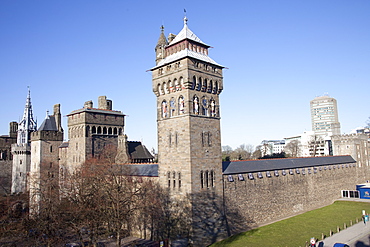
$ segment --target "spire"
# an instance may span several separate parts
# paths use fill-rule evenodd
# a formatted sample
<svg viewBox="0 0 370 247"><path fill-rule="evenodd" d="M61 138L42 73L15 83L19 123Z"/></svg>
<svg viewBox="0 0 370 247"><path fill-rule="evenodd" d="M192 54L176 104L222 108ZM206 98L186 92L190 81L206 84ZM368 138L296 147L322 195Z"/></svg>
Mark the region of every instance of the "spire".
<svg viewBox="0 0 370 247"><path fill-rule="evenodd" d="M30 92L30 88L28 86L28 93L26 101L26 103L22 120L19 122L18 127L18 131L17 144L21 144L28 143L30 140L30 132L36 131L37 129L37 122L34 120L33 115L31 100Z"/></svg>
<svg viewBox="0 0 370 247"><path fill-rule="evenodd" d="M156 56L156 63L158 64L159 61L165 57L164 51L166 46L168 45L168 42L164 34L164 27L163 25L159 28L161 29L161 33L156 46L155 48Z"/></svg>

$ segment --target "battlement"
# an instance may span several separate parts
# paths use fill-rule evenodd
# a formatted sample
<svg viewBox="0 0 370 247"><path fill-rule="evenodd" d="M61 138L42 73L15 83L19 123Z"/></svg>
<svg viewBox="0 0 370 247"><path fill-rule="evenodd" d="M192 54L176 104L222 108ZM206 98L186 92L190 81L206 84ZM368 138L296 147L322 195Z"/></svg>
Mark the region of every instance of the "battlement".
<svg viewBox="0 0 370 247"><path fill-rule="evenodd" d="M36 132L32 132L31 135L31 141L43 140L50 141L63 141L63 132L55 131L38 131Z"/></svg>

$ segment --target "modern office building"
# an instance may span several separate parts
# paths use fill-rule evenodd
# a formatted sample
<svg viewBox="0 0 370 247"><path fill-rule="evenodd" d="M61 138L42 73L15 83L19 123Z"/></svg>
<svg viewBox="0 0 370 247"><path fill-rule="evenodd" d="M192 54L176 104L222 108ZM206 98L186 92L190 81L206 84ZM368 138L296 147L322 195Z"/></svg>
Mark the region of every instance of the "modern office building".
<svg viewBox="0 0 370 247"><path fill-rule="evenodd" d="M330 136L333 135L340 135L341 133L340 128L340 124L338 118L337 102L336 99L332 98L327 95L317 97L310 101L311 116L312 126L312 131L314 131L316 135Z"/></svg>

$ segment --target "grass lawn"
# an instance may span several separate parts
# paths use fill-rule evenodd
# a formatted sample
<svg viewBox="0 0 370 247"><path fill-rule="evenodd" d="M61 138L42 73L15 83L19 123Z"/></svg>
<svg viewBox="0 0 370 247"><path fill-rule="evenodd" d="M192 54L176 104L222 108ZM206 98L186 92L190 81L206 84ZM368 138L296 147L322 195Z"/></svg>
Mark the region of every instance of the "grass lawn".
<svg viewBox="0 0 370 247"><path fill-rule="evenodd" d="M305 246L306 241L309 241L311 237L321 240L322 232L325 236L329 236L330 230L337 233L337 225L342 229L344 228L344 223L349 227L351 219L355 225L357 217L361 221L362 214L362 210L366 210L367 213L370 213L370 203L363 202L337 201L331 205L292 217L291 218L274 223L242 233L230 237L224 240L211 245L213 247L223 246L232 247L252 247L285 246L292 247Z"/></svg>

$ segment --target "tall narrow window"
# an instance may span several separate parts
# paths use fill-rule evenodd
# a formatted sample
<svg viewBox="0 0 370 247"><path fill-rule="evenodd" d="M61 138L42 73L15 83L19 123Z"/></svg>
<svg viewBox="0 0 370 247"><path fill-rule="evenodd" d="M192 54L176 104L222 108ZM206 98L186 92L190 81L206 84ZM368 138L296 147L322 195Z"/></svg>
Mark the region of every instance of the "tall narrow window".
<svg viewBox="0 0 370 247"><path fill-rule="evenodd" d="M173 172L173 188L177 187L176 186L176 174L177 173Z"/></svg>
<svg viewBox="0 0 370 247"><path fill-rule="evenodd" d="M210 175L211 187L214 187L214 178L215 180L214 176L214 172L213 169L210 173Z"/></svg>
<svg viewBox="0 0 370 247"><path fill-rule="evenodd" d="M167 174L168 184L168 188L172 187L171 186L171 176L170 178L171 175L169 171Z"/></svg>
<svg viewBox="0 0 370 247"><path fill-rule="evenodd" d="M185 101L183 96L180 96L178 102L179 108L178 106L179 110L179 114L181 114L181 115L185 113Z"/></svg>
<svg viewBox="0 0 370 247"><path fill-rule="evenodd" d="M181 174L179 171L178 176L178 187L180 190L181 186Z"/></svg>
<svg viewBox="0 0 370 247"><path fill-rule="evenodd" d="M206 182L205 180L206 186L208 189L209 187L209 173L207 170L205 173L205 178Z"/></svg>
<svg viewBox="0 0 370 247"><path fill-rule="evenodd" d="M204 186L203 175L203 171L201 171L200 174L201 187L203 190Z"/></svg>

